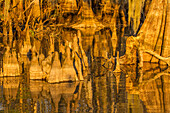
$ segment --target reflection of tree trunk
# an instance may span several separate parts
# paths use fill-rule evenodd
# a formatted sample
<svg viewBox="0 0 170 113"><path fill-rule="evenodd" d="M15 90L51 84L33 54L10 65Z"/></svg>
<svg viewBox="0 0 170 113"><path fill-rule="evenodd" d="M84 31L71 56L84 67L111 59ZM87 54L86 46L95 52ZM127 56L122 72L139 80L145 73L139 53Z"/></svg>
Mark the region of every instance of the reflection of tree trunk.
<svg viewBox="0 0 170 113"><path fill-rule="evenodd" d="M168 87L169 83L170 76L169 78L169 74L165 72L169 70L167 70L162 72L161 72L155 75L155 77L148 80L148 79L144 81L138 86L140 94L139 92L139 96L142 101L143 101L146 107L148 112L160 112L164 113L165 112L169 112L169 111L168 107L169 108L167 103L169 103L169 96L166 95L169 93Z"/></svg>
<svg viewBox="0 0 170 113"><path fill-rule="evenodd" d="M165 111L164 107L165 109L164 105L165 107L164 98L163 84L163 78L161 77L160 79L156 80L157 86L159 93L160 97L160 101L161 111L164 112L165 112Z"/></svg>

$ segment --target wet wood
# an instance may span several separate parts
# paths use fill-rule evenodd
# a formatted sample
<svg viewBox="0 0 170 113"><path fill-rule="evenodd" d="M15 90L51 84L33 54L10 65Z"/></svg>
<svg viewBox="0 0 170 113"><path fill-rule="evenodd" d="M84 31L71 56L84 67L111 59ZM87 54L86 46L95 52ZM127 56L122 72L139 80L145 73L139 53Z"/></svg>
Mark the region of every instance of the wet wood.
<svg viewBox="0 0 170 113"><path fill-rule="evenodd" d="M1 76L16 76L20 75L19 71L20 67L19 69L19 63L17 59L16 51L14 50L12 50L12 54L9 47L7 47L7 49L3 58L3 75Z"/></svg>
<svg viewBox="0 0 170 113"><path fill-rule="evenodd" d="M37 56L35 55L35 51L33 54L33 57L31 61L30 68L30 79L41 79L39 80L43 79L43 72L41 66L39 64Z"/></svg>
<svg viewBox="0 0 170 113"><path fill-rule="evenodd" d="M63 64L62 69L62 75L63 81L77 81L78 80L76 72L73 66L73 59L70 58L70 49L67 45L66 50L66 58Z"/></svg>
<svg viewBox="0 0 170 113"><path fill-rule="evenodd" d="M48 80L49 83L62 82L63 80L62 75L62 71L61 64L59 59L59 55L58 52L55 52L54 60L52 64L51 70L49 75Z"/></svg>
<svg viewBox="0 0 170 113"><path fill-rule="evenodd" d="M165 19L166 11L168 7L167 4L167 0L163 1L164 0L159 1L159 3L158 4L156 0L151 2L151 6L146 18L143 25L142 26L138 34L141 36L140 40L145 49L150 49L148 50L154 51L158 54L161 55L161 50L162 52L163 48L160 48L164 42L167 38L168 37L164 37L161 33L164 33L160 31L163 29L165 32L166 30L166 28L164 28L164 25L169 23L167 19ZM150 61L155 62L159 61L155 59L150 59L153 57L144 53L144 61ZM154 48L156 47L157 49Z"/></svg>

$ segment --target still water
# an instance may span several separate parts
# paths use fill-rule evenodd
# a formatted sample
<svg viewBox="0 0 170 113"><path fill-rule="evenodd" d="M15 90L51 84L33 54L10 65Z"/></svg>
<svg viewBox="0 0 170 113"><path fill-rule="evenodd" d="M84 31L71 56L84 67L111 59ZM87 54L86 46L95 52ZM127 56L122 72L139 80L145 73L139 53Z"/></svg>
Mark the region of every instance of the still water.
<svg viewBox="0 0 170 113"><path fill-rule="evenodd" d="M16 1L5 0L0 2L1 7L0 12L5 13L0 15L0 104L0 113L68 113L72 112L81 113L170 113L170 68L159 60L162 60L167 63L169 59L165 61L165 57L169 56L168 50L169 44L167 43L169 39L167 32L162 29L168 29L168 21L162 10L167 8L167 2L162 1L156 6L157 0L129 0L76 0L40 0ZM145 38L141 45L152 50L157 54L140 54L142 50L140 44L135 42L137 38L141 39ZM139 30L143 24L145 24L140 33ZM159 29L157 27L157 23L161 26ZM150 14L147 19L146 14ZM144 23L146 17L147 22ZM149 22L151 18L153 21ZM158 59L153 57L155 55ZM151 6L150 12L148 12ZM162 57L159 55L165 55ZM156 37L158 33L158 38Z"/></svg>
<svg viewBox="0 0 170 113"><path fill-rule="evenodd" d="M158 64L146 64L148 67L143 73L145 77L142 83L139 84L137 77L137 71L132 69L133 67L129 67L129 70L118 73L114 73L111 71L107 71L103 76L97 77L90 75L88 79L78 82L71 82L59 83L51 84L44 81L36 80L29 80L26 78L26 74L23 74L19 77L6 77L0 78L0 97L1 95L0 104L0 108L1 112L8 113L28 112L30 113L34 112L43 113L57 112L61 113L70 112L78 112L82 113L89 112L96 112L113 113L117 112L122 113L141 113L152 112L156 113L169 112L169 99L170 95L169 90L169 85L170 76L167 75L168 69L163 68L159 68Z"/></svg>

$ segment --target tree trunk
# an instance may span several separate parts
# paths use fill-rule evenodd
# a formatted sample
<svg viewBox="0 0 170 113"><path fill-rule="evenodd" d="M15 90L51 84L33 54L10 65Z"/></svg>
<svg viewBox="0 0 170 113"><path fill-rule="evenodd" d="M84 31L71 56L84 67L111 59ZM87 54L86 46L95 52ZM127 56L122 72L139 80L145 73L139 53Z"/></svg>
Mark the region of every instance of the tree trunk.
<svg viewBox="0 0 170 113"><path fill-rule="evenodd" d="M161 55L165 57L169 57L170 55L170 31L169 33L170 27L170 0L167 0L168 4L167 5L166 14L166 18L165 29L164 33L163 46Z"/></svg>
<svg viewBox="0 0 170 113"><path fill-rule="evenodd" d="M145 0L129 0L129 4L128 15L128 25L132 24L132 28L134 33L136 33L139 27L140 23L141 13L142 9L144 6L144 4Z"/></svg>
<svg viewBox="0 0 170 113"><path fill-rule="evenodd" d="M143 25L142 26L138 34L140 36L139 40L142 45L143 47L144 45L144 49L152 51L158 54L158 55L162 55L164 57L168 57L170 53L170 46L169 41L170 41L169 37L169 33L168 31L170 26L169 17L168 17L170 13L169 14L170 7L169 9L169 4L166 3L170 1L168 0L152 0L150 8L146 18ZM148 53L144 53L143 55L144 61L158 62L158 59L157 59L149 54Z"/></svg>

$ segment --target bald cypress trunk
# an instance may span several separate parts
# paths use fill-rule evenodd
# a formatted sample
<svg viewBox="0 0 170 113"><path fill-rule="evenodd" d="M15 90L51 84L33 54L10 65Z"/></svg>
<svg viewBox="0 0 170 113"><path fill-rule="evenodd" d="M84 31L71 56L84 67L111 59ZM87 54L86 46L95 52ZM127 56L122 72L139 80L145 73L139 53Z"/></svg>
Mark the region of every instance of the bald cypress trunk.
<svg viewBox="0 0 170 113"><path fill-rule="evenodd" d="M170 0L167 0L167 4L168 2L166 9L166 20L164 34L163 44L162 51L161 55L165 57L169 57L170 55L170 31L169 33L170 27Z"/></svg>
<svg viewBox="0 0 170 113"><path fill-rule="evenodd" d="M126 45L126 54L120 58L121 64L126 64L131 60L136 59L136 53L134 58L133 59L133 55L137 49L139 55L140 65L143 66L143 61L152 62L160 62L160 64L161 64L165 63L169 65L170 59L169 54L170 56L170 45L169 41L170 41L169 37L170 37L168 30L169 30L169 26L170 22L169 21L169 17L170 13L169 12L170 8L169 7L169 0L152 0L150 6L149 10L147 14L146 18L139 31L137 34L137 37L132 36L127 38Z"/></svg>
<svg viewBox="0 0 170 113"><path fill-rule="evenodd" d="M5 0L4 5L4 10L3 8L4 12L3 10L4 14L3 17L4 15L3 29L3 36L4 34L3 40L4 44L7 44L7 25L9 18L9 12L10 4L10 0Z"/></svg>
<svg viewBox="0 0 170 113"><path fill-rule="evenodd" d="M131 24L133 32L136 33L139 27L140 23L142 8L143 10L145 0L129 0L128 16L128 25L130 25Z"/></svg>
<svg viewBox="0 0 170 113"><path fill-rule="evenodd" d="M138 34L140 36L139 41L145 49L155 52L155 53L164 57L169 57L170 53L170 42L169 44L170 38L169 40L170 35L168 31L170 28L169 24L170 24L169 18L170 14L169 12L170 8L168 2L170 1L168 0L152 0L151 5L145 20ZM144 53L143 55L144 61L158 62L159 59L157 59L151 55L147 53Z"/></svg>

